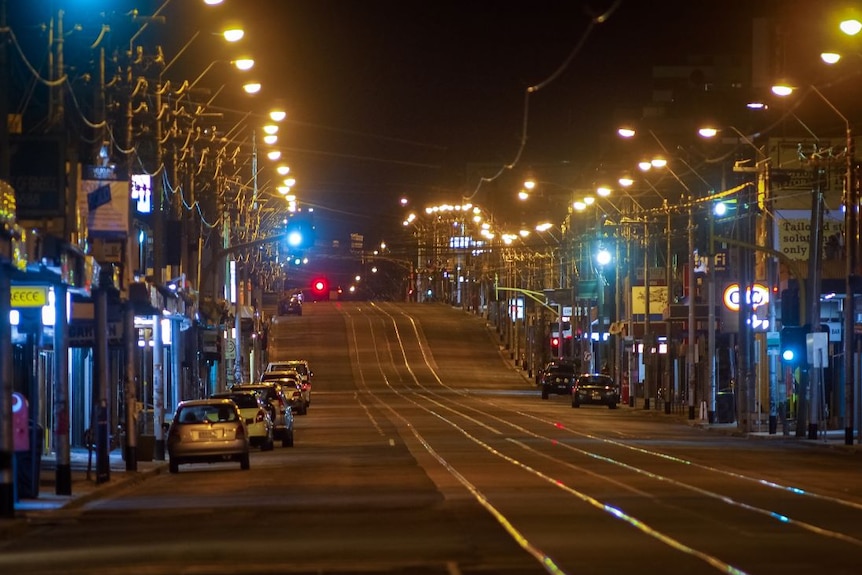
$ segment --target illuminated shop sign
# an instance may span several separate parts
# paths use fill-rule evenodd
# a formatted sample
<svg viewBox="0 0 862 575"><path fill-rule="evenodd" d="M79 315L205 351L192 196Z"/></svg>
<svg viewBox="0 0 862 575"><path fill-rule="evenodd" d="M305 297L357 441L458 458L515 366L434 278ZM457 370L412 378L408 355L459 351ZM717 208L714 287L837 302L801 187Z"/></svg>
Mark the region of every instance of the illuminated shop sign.
<svg viewBox="0 0 862 575"><path fill-rule="evenodd" d="M755 283L750 287L746 301L751 305L754 311L760 306L769 304L769 290L764 284ZM730 310L736 312L740 311L741 296L741 292L739 284L731 284L725 288L722 298L725 307Z"/></svg>

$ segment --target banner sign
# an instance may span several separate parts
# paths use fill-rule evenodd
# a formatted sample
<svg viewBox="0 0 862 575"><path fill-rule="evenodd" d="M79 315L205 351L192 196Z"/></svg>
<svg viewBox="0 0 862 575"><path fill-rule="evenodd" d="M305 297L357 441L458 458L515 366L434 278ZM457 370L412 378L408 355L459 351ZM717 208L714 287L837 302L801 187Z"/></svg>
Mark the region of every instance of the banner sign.
<svg viewBox="0 0 862 575"><path fill-rule="evenodd" d="M88 237L103 237L118 239L127 238L129 230L129 213L130 201L129 182L123 181L81 180L78 198L78 208L81 220L87 222Z"/></svg>
<svg viewBox="0 0 862 575"><path fill-rule="evenodd" d="M811 210L776 210L774 217L776 249L793 260L807 261L811 258L810 249ZM834 259L843 259L843 238L844 223L843 214L838 209L824 214L822 231L823 245L822 261L828 261Z"/></svg>

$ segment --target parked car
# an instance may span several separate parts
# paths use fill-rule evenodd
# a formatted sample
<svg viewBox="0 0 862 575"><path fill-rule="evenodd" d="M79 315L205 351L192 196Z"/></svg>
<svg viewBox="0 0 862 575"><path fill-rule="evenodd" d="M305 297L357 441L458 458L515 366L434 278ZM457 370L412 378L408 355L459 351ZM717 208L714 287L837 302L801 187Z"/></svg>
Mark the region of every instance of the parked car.
<svg viewBox="0 0 862 575"><path fill-rule="evenodd" d="M238 406L230 399L212 398L184 401L178 405L168 432L167 445L169 460L169 472L178 473L180 464L203 462L239 461L242 470L248 470L250 466L249 455L249 442L247 426Z"/></svg>
<svg viewBox="0 0 862 575"><path fill-rule="evenodd" d="M310 402L310 386L306 386L302 384L299 374L292 370L290 371L277 371L264 373L261 377L261 382L274 382L280 384L291 408L297 415L306 415Z"/></svg>
<svg viewBox="0 0 862 575"><path fill-rule="evenodd" d="M263 383L243 383L232 386L230 391L251 390L258 394L268 407L270 415L274 425L274 438L282 440L282 447L292 447L294 443L293 411L280 383L276 382L267 382Z"/></svg>
<svg viewBox="0 0 862 575"><path fill-rule="evenodd" d="M615 409L620 401L620 390L613 378L608 375L602 374L583 374L577 377L571 392L571 404L573 408L579 407L583 404L593 403L606 405L611 409Z"/></svg>
<svg viewBox="0 0 862 575"><path fill-rule="evenodd" d="M573 363L559 362L554 362L547 365L542 371L540 383L541 389L541 396L543 400L547 400L551 394L566 395L570 395L572 391L572 386L577 375L576 367Z"/></svg>
<svg viewBox="0 0 862 575"><path fill-rule="evenodd" d="M284 371L293 370L298 372L304 382L309 384L314 375L310 367L310 363L306 360L302 359L293 359L289 360L272 361L268 363L265 372L276 371Z"/></svg>
<svg viewBox="0 0 862 575"><path fill-rule="evenodd" d="M300 293L295 293L280 300L278 307L278 315L302 315L302 297Z"/></svg>
<svg viewBox="0 0 862 575"><path fill-rule="evenodd" d="M233 400L238 406L247 426L250 445L259 447L263 450L272 450L274 446L274 424L270 414L268 406L262 398L253 390L233 390L214 394L212 398Z"/></svg>
<svg viewBox="0 0 862 575"><path fill-rule="evenodd" d="M292 359L269 362L264 373L280 371L295 371L299 374L303 387L303 391L307 397L307 406L310 406L310 397L312 381L314 374L311 369L309 361L304 359Z"/></svg>

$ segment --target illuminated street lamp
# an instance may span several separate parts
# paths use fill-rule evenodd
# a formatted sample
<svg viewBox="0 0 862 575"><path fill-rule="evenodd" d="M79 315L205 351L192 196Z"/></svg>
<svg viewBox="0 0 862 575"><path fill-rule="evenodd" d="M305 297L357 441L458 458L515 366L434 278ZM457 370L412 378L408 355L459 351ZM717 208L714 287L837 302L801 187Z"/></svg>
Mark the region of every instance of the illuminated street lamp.
<svg viewBox="0 0 862 575"><path fill-rule="evenodd" d="M842 21L839 25L840 30L844 33L848 35L853 36L857 35L862 29L862 22L854 18Z"/></svg>
<svg viewBox="0 0 862 575"><path fill-rule="evenodd" d="M244 29L232 27L227 29L223 31L223 36L226 41L233 43L237 42L244 37Z"/></svg>

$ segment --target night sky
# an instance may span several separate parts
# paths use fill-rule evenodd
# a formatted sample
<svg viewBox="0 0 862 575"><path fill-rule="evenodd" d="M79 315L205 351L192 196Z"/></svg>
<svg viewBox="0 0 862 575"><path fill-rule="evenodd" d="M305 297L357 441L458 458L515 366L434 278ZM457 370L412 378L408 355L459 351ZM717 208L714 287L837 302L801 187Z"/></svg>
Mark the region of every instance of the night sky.
<svg viewBox="0 0 862 575"><path fill-rule="evenodd" d="M314 206L321 238L343 238L355 230L376 240L402 221L398 198L406 195L415 206L472 198L479 203L501 205L500 191L477 191L478 181L468 176L467 164L476 163L498 168L518 160L517 167L594 158L598 164L606 152L606 139L622 114L637 115L651 97L651 67L660 64L680 64L690 54L726 54L744 58L751 48L751 17L762 13L785 21L785 34L790 37L779 59L790 68L802 66L794 51L821 39L833 2L786 0L595 0L588 2L569 0L492 1L488 0L225 0L225 4L207 9L199 0L171 0L165 8L166 24L151 26L139 41L163 44L166 60L171 60L198 29L204 32L178 57L168 76L193 79L214 58L230 58L211 33L230 20L240 22L248 33L241 48L258 60L253 72L264 85L263 91L251 102L239 96L236 81L217 65L204 81L214 88L227 83L213 105L229 110L262 112L277 98L290 111L278 143L298 182L295 190L301 202ZM152 13L162 2L115 0L55 0L54 7L65 6L67 29L74 21L93 31L98 14L110 4L115 19L136 5L140 14ZM10 1L10 19L45 21L50 11L47 0ZM528 86L542 86L530 98L525 110L525 92ZM129 29L112 31L118 43ZM608 16L603 23L590 23L598 13ZM29 33L21 23L19 38ZM526 124L526 146L520 147ZM225 122L238 118L225 113Z"/></svg>

